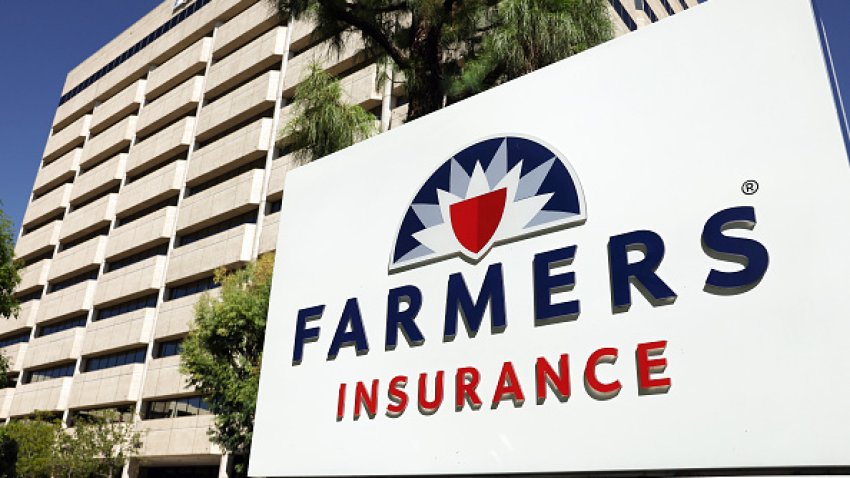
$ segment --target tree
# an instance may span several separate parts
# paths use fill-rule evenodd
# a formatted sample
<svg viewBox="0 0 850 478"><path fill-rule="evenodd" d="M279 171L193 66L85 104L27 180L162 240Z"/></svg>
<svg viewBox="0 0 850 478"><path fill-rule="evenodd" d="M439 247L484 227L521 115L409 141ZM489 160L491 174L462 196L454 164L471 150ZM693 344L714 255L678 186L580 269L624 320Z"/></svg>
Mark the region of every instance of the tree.
<svg viewBox="0 0 850 478"><path fill-rule="evenodd" d="M17 476L16 467L18 448L17 444L4 427L0 429L0 478L13 478Z"/></svg>
<svg viewBox="0 0 850 478"><path fill-rule="evenodd" d="M141 449L141 438L130 423L122 423L114 410L105 410L95 416L77 420L73 429L64 429L58 419L37 412L35 417L12 421L3 428L0 437L0 477L41 478L113 478L119 475L125 463Z"/></svg>
<svg viewBox="0 0 850 478"><path fill-rule="evenodd" d="M34 418L28 418L12 421L4 426L4 430L17 445L17 451L16 472L18 477L25 478L49 478L54 470L54 445L57 434L62 429L57 420L50 420L46 417L38 415Z"/></svg>
<svg viewBox="0 0 850 478"><path fill-rule="evenodd" d="M375 116L356 105L345 104L342 100L342 90L339 80L326 73L318 65L313 64L306 79L297 87L294 98L295 117L285 126L286 134L291 135L296 157L303 161L311 161L338 151L370 136L375 133Z"/></svg>
<svg viewBox="0 0 850 478"><path fill-rule="evenodd" d="M16 260L14 256L14 234L12 230L12 224L10 220L0 208L0 315L8 318L13 317L17 317L20 309L19 304L13 294L16 287L21 281L20 270L23 266L21 262Z"/></svg>
<svg viewBox="0 0 850 478"><path fill-rule="evenodd" d="M494 74L485 83L486 73L481 79L482 84L494 84L511 76L510 68L518 57L504 59L492 56L517 52L514 46L507 49L494 48L494 42L500 38L511 41L533 41L522 48L530 52L549 52L553 46L563 45L562 36L590 41L603 40L610 36L611 27L607 15L599 15L606 8L604 0L513 0L514 12L501 6L499 0L271 0L283 17L308 17L315 22L320 34L333 39L332 44L338 45L344 34L351 31L360 33L369 54L387 56L403 74L409 99L408 120L412 120L439 109L446 103L458 98L449 97L450 89L464 74L464 65L480 54L491 57L474 69ZM524 61L535 69L545 65L551 57L547 55L527 55ZM565 15L582 16L569 23L570 28L563 30ZM557 55L560 60L573 52L569 48ZM489 34L493 36L489 47L484 46ZM504 67L504 75L491 68ZM598 36L594 32L605 31L610 34ZM511 24L521 18L526 24ZM521 28L530 28L531 32L521 32ZM521 67L514 72L528 70Z"/></svg>
<svg viewBox="0 0 850 478"><path fill-rule="evenodd" d="M188 376L188 381L203 395L215 417L215 425L211 433L211 439L229 453L247 458L250 451L265 330L274 261L274 254L267 254L243 268L232 272L217 270L214 278L221 286L218 298L205 293L195 306L195 319L191 330L183 344L181 354L181 372ZM243 477L247 472L245 463L236 463L235 472Z"/></svg>
<svg viewBox="0 0 850 478"><path fill-rule="evenodd" d="M610 39L614 35L606 7L602 2L583 0L501 0L493 11L492 29L484 35L480 48L462 68L462 72L452 85L451 94L456 97L462 97L472 93L476 93L521 76L597 45Z"/></svg>
<svg viewBox="0 0 850 478"><path fill-rule="evenodd" d="M75 478L90 478L97 477L112 478L119 475L125 463L137 454L142 445L140 433L136 431L131 423L121 422L118 411L107 409L100 413L76 420L73 430L57 430L54 447L54 475L58 477Z"/></svg>

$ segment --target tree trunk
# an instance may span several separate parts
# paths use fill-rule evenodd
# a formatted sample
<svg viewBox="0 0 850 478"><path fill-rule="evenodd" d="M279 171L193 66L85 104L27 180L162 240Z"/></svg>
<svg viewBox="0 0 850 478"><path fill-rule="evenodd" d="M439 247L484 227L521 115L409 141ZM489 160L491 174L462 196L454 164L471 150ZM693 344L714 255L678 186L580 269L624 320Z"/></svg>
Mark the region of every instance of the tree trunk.
<svg viewBox="0 0 850 478"><path fill-rule="evenodd" d="M410 47L412 63L407 80L409 103L407 121L413 120L442 108L445 94L443 80L440 42L441 26L420 23L411 29L413 38Z"/></svg>

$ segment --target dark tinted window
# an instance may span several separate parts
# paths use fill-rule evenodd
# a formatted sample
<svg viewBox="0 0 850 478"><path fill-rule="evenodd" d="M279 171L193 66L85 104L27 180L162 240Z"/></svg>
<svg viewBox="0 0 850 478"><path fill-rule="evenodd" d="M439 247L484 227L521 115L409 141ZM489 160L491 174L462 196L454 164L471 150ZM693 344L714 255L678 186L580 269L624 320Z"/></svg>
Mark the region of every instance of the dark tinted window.
<svg viewBox="0 0 850 478"><path fill-rule="evenodd" d="M155 351L155 357L160 358L177 355L181 352L183 339L181 338L177 339L159 342L156 346Z"/></svg>
<svg viewBox="0 0 850 478"><path fill-rule="evenodd" d="M150 401L145 404L145 412L143 418L147 420L154 419L171 418L189 416L207 415L210 414L209 407L199 395L194 397L186 397L172 400Z"/></svg>
<svg viewBox="0 0 850 478"><path fill-rule="evenodd" d="M215 282L213 277L209 277L178 286L170 287L167 291L166 296L166 300L173 300L199 293L218 287L218 284Z"/></svg>
<svg viewBox="0 0 850 478"><path fill-rule="evenodd" d="M199 9L209 3L209 0L197 0L193 5L182 10L181 14L170 19L141 41L131 47L98 71L75 87L60 98L59 106L68 101L89 86L95 81L137 53L151 42L187 18Z"/></svg>
<svg viewBox="0 0 850 478"><path fill-rule="evenodd" d="M257 211L251 211L251 212L225 220L221 222L201 229L178 237L177 240L177 247L181 247L240 226L246 224L251 224L256 223L257 215Z"/></svg>
<svg viewBox="0 0 850 478"><path fill-rule="evenodd" d="M45 381L57 378L73 376L75 368L75 363L69 363L67 364L40 369L27 372L24 383L33 383Z"/></svg>
<svg viewBox="0 0 850 478"><path fill-rule="evenodd" d="M44 336L53 334L77 327L85 327L87 320L85 315L75 317L39 327L36 332L36 337Z"/></svg>
<svg viewBox="0 0 850 478"><path fill-rule="evenodd" d="M609 2L612 7L617 14L630 31L635 31L637 28L637 24L621 2L621 0L609 0Z"/></svg>
<svg viewBox="0 0 850 478"><path fill-rule="evenodd" d="M84 372L88 372L111 368L134 363L144 363L145 360L146 348L138 348L132 350L115 353L86 359L85 363Z"/></svg>
<svg viewBox="0 0 850 478"><path fill-rule="evenodd" d="M151 308L156 306L157 300L157 295L155 294L143 297L96 310L93 321L96 321L108 319L120 315L145 308Z"/></svg>
<svg viewBox="0 0 850 478"><path fill-rule="evenodd" d="M30 334L27 330L27 332L20 333L2 338L0 338L0 348L6 347L20 343L29 342Z"/></svg>

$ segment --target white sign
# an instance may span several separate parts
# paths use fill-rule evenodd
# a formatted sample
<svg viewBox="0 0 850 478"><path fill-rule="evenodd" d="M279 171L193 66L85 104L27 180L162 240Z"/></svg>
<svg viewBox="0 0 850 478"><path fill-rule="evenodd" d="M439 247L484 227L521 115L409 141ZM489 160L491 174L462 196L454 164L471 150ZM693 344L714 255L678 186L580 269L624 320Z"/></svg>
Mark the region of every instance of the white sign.
<svg viewBox="0 0 850 478"><path fill-rule="evenodd" d="M251 476L401 475L850 466L850 300L850 252L844 244L850 229L850 170L811 4L805 0L716 0L485 93L289 173L286 185L250 469Z"/></svg>

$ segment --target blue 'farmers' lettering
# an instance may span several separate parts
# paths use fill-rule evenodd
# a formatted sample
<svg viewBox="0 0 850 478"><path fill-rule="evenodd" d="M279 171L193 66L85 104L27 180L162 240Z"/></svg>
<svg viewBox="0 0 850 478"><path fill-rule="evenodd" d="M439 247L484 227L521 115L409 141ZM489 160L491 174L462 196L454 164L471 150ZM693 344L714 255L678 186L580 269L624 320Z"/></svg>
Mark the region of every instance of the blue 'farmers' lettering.
<svg viewBox="0 0 850 478"><path fill-rule="evenodd" d="M707 255L718 260L740 263L744 268L734 272L723 272L713 269L708 274L705 287L706 291L721 295L739 294L755 287L763 278L768 268L769 258L767 249L760 243L752 239L732 237L724 235L723 231L729 229L743 229L752 230L756 223L754 208L750 207L735 207L720 211L712 216L706 223L703 230L702 239L703 248Z"/></svg>

